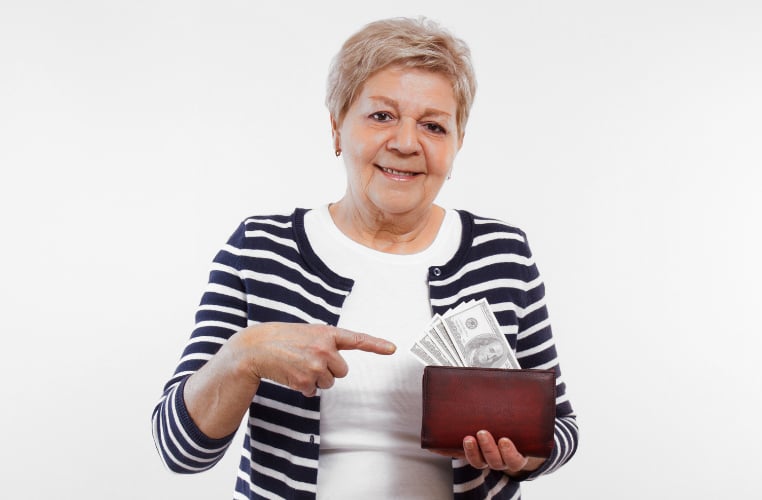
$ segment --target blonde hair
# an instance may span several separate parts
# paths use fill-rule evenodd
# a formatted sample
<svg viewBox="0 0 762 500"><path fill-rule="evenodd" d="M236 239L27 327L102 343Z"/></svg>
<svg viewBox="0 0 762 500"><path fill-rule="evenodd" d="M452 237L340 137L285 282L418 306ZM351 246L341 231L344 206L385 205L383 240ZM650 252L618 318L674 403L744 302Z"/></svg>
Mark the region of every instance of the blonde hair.
<svg viewBox="0 0 762 500"><path fill-rule="evenodd" d="M373 74L389 66L399 66L426 70L445 75L451 82L457 104L456 120L459 134L463 135L476 91L476 81L471 61L470 50L464 41L455 37L435 22L422 17L417 19L405 18L391 18L370 23L346 40L342 47L331 63L327 83L326 106L337 123L341 123L347 111L361 91L364 84Z"/></svg>

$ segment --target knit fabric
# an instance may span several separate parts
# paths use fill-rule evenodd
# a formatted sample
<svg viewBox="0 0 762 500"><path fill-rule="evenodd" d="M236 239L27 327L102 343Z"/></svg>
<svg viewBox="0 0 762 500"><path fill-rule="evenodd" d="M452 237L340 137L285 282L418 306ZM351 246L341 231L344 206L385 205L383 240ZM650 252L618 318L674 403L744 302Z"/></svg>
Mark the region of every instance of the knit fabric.
<svg viewBox="0 0 762 500"><path fill-rule="evenodd" d="M246 218L213 260L208 284L196 314L196 326L152 416L154 440L162 460L170 470L181 473L196 473L209 469L221 459L234 436L213 440L202 433L190 418L183 399L184 381L206 363L233 334L248 326L271 321L337 325L344 301L354 285L350 278L337 275L315 255L304 232L304 208L288 214ZM544 286L532 257L524 231L504 223L459 210L463 231L460 247L451 261L430 268L428 277L432 312L440 314L462 302L486 298L492 307L500 327L523 368L552 369L556 372L556 406L555 445L551 456L527 480L556 470L570 459L577 449L578 429L559 366L544 297ZM290 499L315 499L320 438L320 395L310 398L274 382L263 380L249 408L248 423L233 499L285 498ZM453 460L453 491L455 500L520 498L519 482L498 471L472 469L465 461Z"/></svg>

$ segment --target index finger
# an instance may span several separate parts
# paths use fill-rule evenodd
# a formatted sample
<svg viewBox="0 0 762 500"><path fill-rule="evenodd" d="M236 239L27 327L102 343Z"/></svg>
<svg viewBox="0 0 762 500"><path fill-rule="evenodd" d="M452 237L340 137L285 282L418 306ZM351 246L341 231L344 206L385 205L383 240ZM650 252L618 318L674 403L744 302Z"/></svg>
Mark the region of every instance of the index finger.
<svg viewBox="0 0 762 500"><path fill-rule="evenodd" d="M373 353L387 355L396 352L396 346L387 340L362 333L341 329L337 329L335 336L335 340L336 348L340 350L360 350Z"/></svg>

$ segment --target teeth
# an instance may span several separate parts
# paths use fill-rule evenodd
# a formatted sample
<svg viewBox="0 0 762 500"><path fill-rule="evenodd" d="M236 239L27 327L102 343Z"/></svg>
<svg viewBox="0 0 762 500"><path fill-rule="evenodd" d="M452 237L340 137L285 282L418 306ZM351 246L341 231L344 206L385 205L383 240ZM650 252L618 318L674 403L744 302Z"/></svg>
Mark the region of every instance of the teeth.
<svg viewBox="0 0 762 500"><path fill-rule="evenodd" d="M395 170L390 168L382 167L382 171L395 175L399 175L412 176L415 174L408 172L404 172Z"/></svg>

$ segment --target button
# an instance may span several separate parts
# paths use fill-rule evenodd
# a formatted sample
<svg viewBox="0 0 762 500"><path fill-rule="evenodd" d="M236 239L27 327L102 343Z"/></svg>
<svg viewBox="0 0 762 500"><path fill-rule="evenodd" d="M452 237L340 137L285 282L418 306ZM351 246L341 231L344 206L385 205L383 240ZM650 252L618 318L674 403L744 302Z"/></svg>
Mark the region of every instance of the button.
<svg viewBox="0 0 762 500"><path fill-rule="evenodd" d="M434 267L432 270L433 275L438 277L439 276L441 275L441 269L437 267Z"/></svg>

